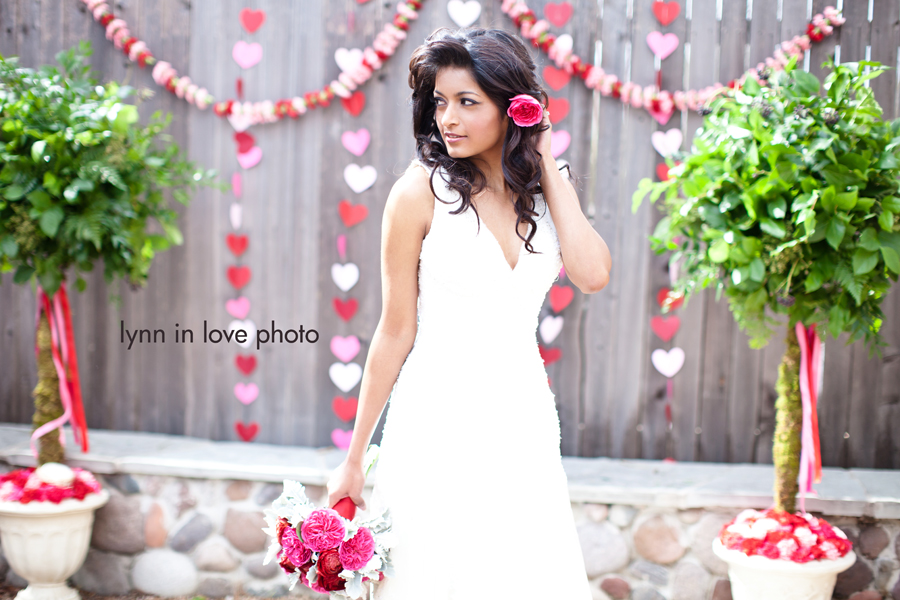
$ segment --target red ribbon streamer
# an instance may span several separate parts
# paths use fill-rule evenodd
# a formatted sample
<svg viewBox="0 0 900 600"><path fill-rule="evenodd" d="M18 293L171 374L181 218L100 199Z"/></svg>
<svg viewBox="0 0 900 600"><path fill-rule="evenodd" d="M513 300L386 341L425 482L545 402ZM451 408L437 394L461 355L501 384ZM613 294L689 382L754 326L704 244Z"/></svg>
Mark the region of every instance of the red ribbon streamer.
<svg viewBox="0 0 900 600"><path fill-rule="evenodd" d="M824 347L815 330L815 324L807 328L801 323L797 323L795 330L801 352L800 377L800 388L803 411L803 417L801 433L801 454L799 468L800 513L805 513L805 493L813 492L812 483L821 483L821 459L817 412L817 401L821 390L824 361Z"/></svg>
<svg viewBox="0 0 900 600"><path fill-rule="evenodd" d="M35 328L37 333L42 310L47 314L51 331L51 352L59 381L60 395L64 408L64 415L43 425L34 431L30 439L32 453L37 459L38 453L35 444L36 440L54 429L59 428L60 442L65 447L65 440L61 426L67 421L71 421L76 442L81 446L83 452L89 451L88 435L78 375L77 358L65 280L51 301L42 288L38 284L38 299L35 320ZM36 334L35 347L35 356L38 357L40 351Z"/></svg>

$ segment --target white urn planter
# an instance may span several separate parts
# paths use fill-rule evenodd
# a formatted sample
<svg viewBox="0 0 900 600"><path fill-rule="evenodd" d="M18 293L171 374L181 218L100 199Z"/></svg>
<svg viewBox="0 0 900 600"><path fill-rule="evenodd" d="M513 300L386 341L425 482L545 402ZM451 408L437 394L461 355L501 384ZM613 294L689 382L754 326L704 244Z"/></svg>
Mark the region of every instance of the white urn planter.
<svg viewBox="0 0 900 600"><path fill-rule="evenodd" d="M25 503L0 501L0 543L12 570L29 582L28 586L17 594L16 600L80 600L80 593L66 584L66 580L80 568L86 557L91 537L95 511L109 500L109 492L104 489L96 493L87 494L83 500L68 498L56 504L46 501L40 501Z"/></svg>
<svg viewBox="0 0 900 600"><path fill-rule="evenodd" d="M731 584L732 600L831 600L838 574L853 565L856 560L856 554L852 550L842 557L833 560L823 559L802 563L785 560L775 560L759 555L748 556L740 551L726 548L719 539L715 538L712 545L713 553L728 564L728 573Z"/></svg>

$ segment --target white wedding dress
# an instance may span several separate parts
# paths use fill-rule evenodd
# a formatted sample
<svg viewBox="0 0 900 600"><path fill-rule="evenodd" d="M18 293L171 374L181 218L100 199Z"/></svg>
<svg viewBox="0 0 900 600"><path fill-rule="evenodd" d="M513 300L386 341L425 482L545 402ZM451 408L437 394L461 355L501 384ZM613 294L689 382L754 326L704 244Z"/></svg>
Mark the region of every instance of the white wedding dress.
<svg viewBox="0 0 900 600"><path fill-rule="evenodd" d="M559 418L536 338L539 313L546 295L562 266L557 235L548 207L540 195L536 196L537 230L531 244L541 254L531 254L522 246L515 269L511 269L498 242L481 221L480 233L472 207L458 215L448 214L460 206L459 195L447 187L439 171L433 179L436 193L451 205L435 200L433 222L422 244L419 267L419 321L416 341L401 370L390 397L369 511L389 507L398 544L390 551L396 576L379 582L373 597L379 600L591 600L592 596L571 508L566 477L561 463Z"/></svg>

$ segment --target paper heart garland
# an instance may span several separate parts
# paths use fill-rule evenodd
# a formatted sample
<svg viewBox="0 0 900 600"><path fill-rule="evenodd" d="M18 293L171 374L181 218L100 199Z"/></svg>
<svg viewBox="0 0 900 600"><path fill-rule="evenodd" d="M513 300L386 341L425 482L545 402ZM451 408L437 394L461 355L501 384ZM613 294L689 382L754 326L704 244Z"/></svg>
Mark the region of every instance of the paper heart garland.
<svg viewBox="0 0 900 600"><path fill-rule="evenodd" d="M551 155L555 158L562 154L569 146L571 142L571 138L570 133L564 130L554 131L551 134Z"/></svg>
<svg viewBox="0 0 900 600"><path fill-rule="evenodd" d="M336 50L334 57L337 64L342 72L351 72L355 71L363 60L363 51L357 48L349 49L341 47Z"/></svg>
<svg viewBox="0 0 900 600"><path fill-rule="evenodd" d="M228 314L237 319L244 319L250 311L250 302L248 298L242 296L235 299L230 299L226 301L226 310Z"/></svg>
<svg viewBox="0 0 900 600"><path fill-rule="evenodd" d="M568 115L570 108L570 104L567 98L551 98L549 100L547 109L550 113L549 117L551 124L556 124Z"/></svg>
<svg viewBox="0 0 900 600"><path fill-rule="evenodd" d="M357 336L351 335L346 337L338 336L334 336L330 342L330 348L333 354L342 362L347 363L351 361L356 357L360 350L360 342Z"/></svg>
<svg viewBox="0 0 900 600"><path fill-rule="evenodd" d="M251 134L244 131L240 131L234 133L233 138L238 145L238 153L247 153L255 144L255 138Z"/></svg>
<svg viewBox="0 0 900 600"><path fill-rule="evenodd" d="M657 19L663 26L667 26L673 22L680 12L680 5L674 1L669 2L659 1L654 1L652 5L652 10Z"/></svg>
<svg viewBox="0 0 900 600"><path fill-rule="evenodd" d="M240 229L242 221L242 208L240 204L236 203L231 203L229 210L229 218L233 229Z"/></svg>
<svg viewBox="0 0 900 600"><path fill-rule="evenodd" d="M361 91L357 90L348 97L341 97L341 103L344 109L353 116L358 116L364 108L365 104L365 94Z"/></svg>
<svg viewBox="0 0 900 600"><path fill-rule="evenodd" d="M331 437L332 441L335 445L337 447L343 450L348 449L352 440L352 430L345 431L336 427L332 432Z"/></svg>
<svg viewBox="0 0 900 600"><path fill-rule="evenodd" d="M334 263L331 268L332 279L339 289L345 292L350 290L358 281L359 277L359 267L353 263L348 263L342 264Z"/></svg>
<svg viewBox="0 0 900 600"><path fill-rule="evenodd" d="M343 421L348 422L355 418L358 407L358 398L354 397L345 398L340 396L334 396L332 403L332 408L334 413Z"/></svg>
<svg viewBox="0 0 900 600"><path fill-rule="evenodd" d="M249 283L251 276L251 271L249 267L245 266L229 266L227 270L227 277L230 283L237 289L241 289Z"/></svg>
<svg viewBox="0 0 900 600"><path fill-rule="evenodd" d="M674 128L665 132L661 131L656 131L651 134L651 143L658 153L664 157L669 157L677 153L681 146L683 141L683 136L680 129Z"/></svg>
<svg viewBox="0 0 900 600"><path fill-rule="evenodd" d="M651 328L656 335L666 342L670 341L680 328L680 319L677 315L665 316L658 315L651 318Z"/></svg>
<svg viewBox="0 0 900 600"><path fill-rule="evenodd" d="M252 440L257 434L259 430L259 425L257 422L253 422L246 424L240 421L236 421L234 426L236 432L243 441L248 442Z"/></svg>
<svg viewBox="0 0 900 600"><path fill-rule="evenodd" d="M368 216L368 208L364 205L354 205L346 200L340 200L338 207L340 216L343 222L346 227L351 227L363 221Z"/></svg>
<svg viewBox="0 0 900 600"><path fill-rule="evenodd" d="M539 332L545 343L552 343L563 329L564 319L562 316L555 316L547 315L541 322L539 328Z"/></svg>
<svg viewBox="0 0 900 600"><path fill-rule="evenodd" d="M447 4L448 13L451 19L460 27L468 27L477 21L481 13L482 8L480 3L476 0L468 0L466 3L461 0L450 0Z"/></svg>
<svg viewBox="0 0 900 600"><path fill-rule="evenodd" d="M238 382L234 388L234 395L243 405L248 405L257 399L259 392L258 386L254 383L245 384L242 382Z"/></svg>
<svg viewBox="0 0 900 600"><path fill-rule="evenodd" d="M246 170L256 166L260 161L262 157L262 150L259 146L255 146L245 153L240 153L237 155L237 159L242 168Z"/></svg>
<svg viewBox="0 0 900 600"><path fill-rule="evenodd" d="M346 249L347 239L345 234L341 234L337 236L336 244L339 256L342 261L346 261Z"/></svg>
<svg viewBox="0 0 900 600"><path fill-rule="evenodd" d="M265 21L266 15L263 10L255 10L248 8L243 8L239 14L240 21L242 25L247 32L252 34L260 28Z"/></svg>
<svg viewBox="0 0 900 600"><path fill-rule="evenodd" d="M646 38L647 43L653 53L661 60L663 60L673 53L679 44L679 37L674 33L669 33L663 34L657 31L653 31L648 34Z"/></svg>
<svg viewBox="0 0 900 600"><path fill-rule="evenodd" d="M368 165L361 167L354 163L350 163L345 168L343 172L344 180L353 191L357 193L364 191L373 185L377 178L377 171L374 166Z"/></svg>
<svg viewBox="0 0 900 600"><path fill-rule="evenodd" d="M678 347L674 347L668 352L662 349L657 349L652 352L651 360L655 368L662 374L668 378L674 377L680 370L684 364L685 356L684 350Z"/></svg>
<svg viewBox="0 0 900 600"><path fill-rule="evenodd" d="M567 286L553 285L550 290L549 294L551 307L554 312L558 313L568 306L574 297L574 292L573 288Z"/></svg>
<svg viewBox="0 0 900 600"><path fill-rule="evenodd" d="M226 234L226 243L231 252L238 257L246 251L248 244L248 236L244 234L239 235L232 233Z"/></svg>
<svg viewBox="0 0 900 600"><path fill-rule="evenodd" d="M347 323L355 314L358 307L358 300L351 298L345 301L336 297L333 300L333 307L337 315Z"/></svg>
<svg viewBox="0 0 900 600"><path fill-rule="evenodd" d="M656 121L662 125L665 125L674 113L674 105L665 107L663 107L662 103L658 103L660 107L654 108L651 104L651 107L647 109L649 113Z"/></svg>
<svg viewBox="0 0 900 600"><path fill-rule="evenodd" d="M232 191L235 196L239 198L242 194L242 178L240 172L233 173L231 181L232 185Z"/></svg>
<svg viewBox="0 0 900 600"><path fill-rule="evenodd" d="M546 19L552 24L557 27L563 27L571 17L573 13L573 7L568 1L564 1L557 4L551 2L544 6L544 14Z"/></svg>
<svg viewBox="0 0 900 600"><path fill-rule="evenodd" d="M353 362L346 364L339 362L335 362L329 368L329 376L334 385L342 391L346 393L355 387L362 377L362 367L358 364Z"/></svg>
<svg viewBox="0 0 900 600"><path fill-rule="evenodd" d="M243 342L239 342L233 338L235 342L243 348L247 348L252 344L256 337L257 329L254 322L248 319L242 320L234 320L229 323L228 331L231 332L241 329L247 333L247 339Z"/></svg>
<svg viewBox="0 0 900 600"><path fill-rule="evenodd" d="M263 50L261 45L255 42L249 43L242 40L235 43L232 52L232 56L236 63L244 69L250 68L256 65L262 58Z"/></svg>
<svg viewBox="0 0 900 600"><path fill-rule="evenodd" d="M362 156L369 144L371 139L370 132L365 128L361 128L355 132L351 131L346 131L341 135L341 140L343 147L356 156Z"/></svg>
<svg viewBox="0 0 900 600"><path fill-rule="evenodd" d="M253 355L246 355L246 356L238 354L235 358L235 366L245 375L250 375L255 369L257 365L257 358Z"/></svg>
<svg viewBox="0 0 900 600"><path fill-rule="evenodd" d="M657 302L660 307L663 308L667 298L672 294L669 311L674 310L683 305L683 297L678 297L668 288L661 288L657 294Z"/></svg>
<svg viewBox="0 0 900 600"><path fill-rule="evenodd" d="M542 77L549 87L556 91L558 91L567 85L571 79L571 75L564 70L553 67L548 65L543 68L542 73Z"/></svg>
<svg viewBox="0 0 900 600"><path fill-rule="evenodd" d="M545 367L559 360L562 356L562 352L560 348L547 348L539 344L539 353L544 363Z"/></svg>

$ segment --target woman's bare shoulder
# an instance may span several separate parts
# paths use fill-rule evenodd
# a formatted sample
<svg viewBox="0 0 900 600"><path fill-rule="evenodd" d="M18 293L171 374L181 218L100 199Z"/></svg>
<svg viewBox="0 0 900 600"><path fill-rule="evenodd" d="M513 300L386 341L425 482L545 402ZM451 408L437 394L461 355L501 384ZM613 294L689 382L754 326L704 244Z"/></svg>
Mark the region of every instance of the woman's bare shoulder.
<svg viewBox="0 0 900 600"><path fill-rule="evenodd" d="M412 161L402 176L394 184L389 195L385 209L386 215L402 220L406 225L415 225L417 229L426 233L429 229L434 207L434 195L431 190L430 179L430 173L425 166L417 161Z"/></svg>

